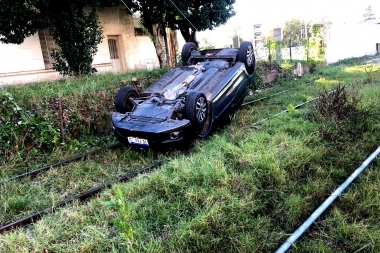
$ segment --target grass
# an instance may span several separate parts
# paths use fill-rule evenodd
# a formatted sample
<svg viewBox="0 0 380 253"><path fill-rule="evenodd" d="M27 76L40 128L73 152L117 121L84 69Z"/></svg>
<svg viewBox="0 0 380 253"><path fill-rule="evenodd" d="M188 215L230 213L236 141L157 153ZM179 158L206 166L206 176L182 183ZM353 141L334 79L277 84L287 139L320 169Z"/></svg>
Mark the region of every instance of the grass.
<svg viewBox="0 0 380 253"><path fill-rule="evenodd" d="M22 87L6 87L6 91L14 98L9 99L9 95L4 95L0 91L0 107L0 144L0 164L4 165L15 157L24 159L30 152L32 156L40 153L40 147L45 150L70 150L87 149L104 145L108 143L103 137L111 132L110 114L113 110L114 97L120 87L132 84L132 77L137 77L141 86L145 87L164 73L165 69L148 72L139 71L134 73L116 74L111 73L75 79L68 79L61 81L33 84ZM15 112L12 103L16 102L21 111ZM10 130L6 127L10 125L14 126ZM51 141L51 135L55 135L55 139ZM21 118L19 113L26 116Z"/></svg>
<svg viewBox="0 0 380 253"><path fill-rule="evenodd" d="M130 182L116 185L121 189L129 210L129 221L133 231L133 239L122 237L112 221L121 214L101 203L114 198L112 189L105 191L87 203L76 202L44 217L30 226L0 235L0 248L7 252L40 252L46 249L53 252L273 252L323 201L336 187L344 181L379 144L380 136L380 106L378 66L359 65L356 72L352 61L338 66L329 66L301 79L288 81L246 99L252 100L289 88L289 92L251 106L242 108L229 125L220 127L206 140L196 141L188 154L174 151L160 153L152 152L145 154L125 149L111 150L97 156L53 170L34 179L10 182L1 185L1 222L23 216L35 210L47 207L60 199L62 195L71 195L103 182L122 172L159 159L169 159L161 168L147 175L141 175ZM379 165L375 162L337 200L292 248L291 252L375 252L380 246L379 212L380 200L378 195L379 175ZM272 117L281 110L306 101L337 83L355 85L362 99L358 109L368 112L368 123L355 138L348 134L342 135L342 148L337 150L333 139L323 139L321 135L322 126L314 117L315 107L311 105ZM4 179L21 168L20 161L14 160L1 175ZM253 125L256 121L269 116L269 120L257 125ZM53 152L51 160L63 154ZM370 75L363 68L373 68ZM308 80L318 80L311 85ZM23 164L34 164L30 160Z"/></svg>

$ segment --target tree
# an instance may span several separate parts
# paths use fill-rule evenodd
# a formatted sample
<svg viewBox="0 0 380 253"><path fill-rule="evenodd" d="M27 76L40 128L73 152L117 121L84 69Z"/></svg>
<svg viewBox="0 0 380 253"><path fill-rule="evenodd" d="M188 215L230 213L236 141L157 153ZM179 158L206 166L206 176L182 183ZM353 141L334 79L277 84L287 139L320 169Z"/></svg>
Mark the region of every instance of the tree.
<svg viewBox="0 0 380 253"><path fill-rule="evenodd" d="M268 59L270 63L275 57L276 43L274 39L273 30L270 30L267 34L267 36L262 36L262 42L263 46L265 49L268 56Z"/></svg>
<svg viewBox="0 0 380 253"><path fill-rule="evenodd" d="M369 5L365 10L365 14L363 15L364 21L362 22L369 23L376 20L375 15L373 12L372 7Z"/></svg>
<svg viewBox="0 0 380 253"><path fill-rule="evenodd" d="M97 51L97 47L103 38L103 32L95 6L105 6L103 5L113 6L119 3L108 0L103 2L94 0L68 0L70 1L49 2L48 9L49 25L51 33L55 41L60 47L52 52L52 56L57 63L52 64L54 68L64 75L76 76L84 74L88 74L92 72L92 64L93 58ZM88 6L92 6L91 11L85 14L84 8Z"/></svg>
<svg viewBox="0 0 380 253"><path fill-rule="evenodd" d="M59 47L53 52L52 56L57 62L52 66L63 75L71 75L75 76L79 75L88 74L92 71L91 65L93 57L97 51L97 45L101 42L103 37L98 15L95 9L97 7L114 6L119 4L119 0L68 0L64 1L46 0L18 0L8 1L0 0L0 41L6 43L21 44L25 38L34 34L38 29L49 28L54 39ZM89 6L92 10L88 13L85 13L84 8Z"/></svg>
<svg viewBox="0 0 380 253"><path fill-rule="evenodd" d="M134 5L130 6L127 4L128 8L133 12L141 12L141 21L142 27L145 31L150 37L155 47L157 57L159 61L160 67L168 64L165 54L166 53L164 48L165 43L162 38L166 35L165 32L164 19L166 14L165 10L171 11L171 6L167 5L167 1L162 2L147 0L140 0L138 1L134 1Z"/></svg>
<svg viewBox="0 0 380 253"><path fill-rule="evenodd" d="M43 27L43 20L41 14L41 8L45 6L45 2L40 0L31 0L27 1L23 0L16 0L10 1L0 0L0 42L7 43L17 44L21 44L24 40L24 38L28 37L36 33L38 29Z"/></svg>
<svg viewBox="0 0 380 253"><path fill-rule="evenodd" d="M322 61L324 58L326 50L326 46L325 39L326 29L328 29L329 23L323 23L321 24L313 24L311 28L311 37L308 39L307 44L305 47L306 51L306 59L307 61L312 60Z"/></svg>
<svg viewBox="0 0 380 253"><path fill-rule="evenodd" d="M196 31L203 31L209 29L211 30L217 27L226 23L228 19L235 15L233 7L235 0L205 0L191 1L183 0L176 2L181 2L181 7L179 7L181 11L187 18L186 20L182 15L178 17L178 11L176 15L171 17L176 19L174 21L173 18L169 24L173 24L172 28L180 30L181 33L186 42L194 42L198 47L198 42L196 39ZM193 24L195 28L190 25Z"/></svg>
<svg viewBox="0 0 380 253"><path fill-rule="evenodd" d="M298 19L293 19L285 22L285 24L283 32L283 41L287 44L290 40L292 45L293 46L297 46L302 45L303 40L306 39L311 36L310 29L310 24L305 22Z"/></svg>
<svg viewBox="0 0 380 253"><path fill-rule="evenodd" d="M186 42L193 42L198 46L198 42L196 39L196 32L214 28L222 24L226 23L228 19L234 15L233 6L236 0L199 0L195 1L181 0L168 0L162 1L140 0L134 0L135 7L129 7L132 11L141 13L142 23L152 37L152 40L155 46L157 55L161 66L165 65L165 56L164 44L161 38L166 37L165 28L168 27L174 30L179 30Z"/></svg>

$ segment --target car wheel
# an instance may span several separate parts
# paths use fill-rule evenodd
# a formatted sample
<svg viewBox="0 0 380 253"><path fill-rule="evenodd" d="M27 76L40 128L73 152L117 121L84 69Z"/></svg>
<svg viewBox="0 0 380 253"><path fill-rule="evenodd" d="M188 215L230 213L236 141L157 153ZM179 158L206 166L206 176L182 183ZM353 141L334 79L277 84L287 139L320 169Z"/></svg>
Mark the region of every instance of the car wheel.
<svg viewBox="0 0 380 253"><path fill-rule="evenodd" d="M189 93L186 98L185 108L185 112L186 118L190 120L191 123L196 126L202 126L206 121L207 117L209 113L209 105L205 96L203 93L193 92L194 93Z"/></svg>
<svg viewBox="0 0 380 253"><path fill-rule="evenodd" d="M131 112L134 106L133 102L129 99L132 98L137 98L139 97L139 93L138 92L135 88L131 87L122 87L118 92L115 99L115 108L117 112L122 113Z"/></svg>
<svg viewBox="0 0 380 253"><path fill-rule="evenodd" d="M246 42L242 42L239 48L238 55L238 61L244 63L247 71L249 75L253 74L255 70L256 66L256 61L254 53L253 46L251 42L245 41Z"/></svg>
<svg viewBox="0 0 380 253"><path fill-rule="evenodd" d="M189 64L187 63L191 55L192 51L197 51L197 46L192 42L188 42L183 46L181 55L183 64L185 66Z"/></svg>

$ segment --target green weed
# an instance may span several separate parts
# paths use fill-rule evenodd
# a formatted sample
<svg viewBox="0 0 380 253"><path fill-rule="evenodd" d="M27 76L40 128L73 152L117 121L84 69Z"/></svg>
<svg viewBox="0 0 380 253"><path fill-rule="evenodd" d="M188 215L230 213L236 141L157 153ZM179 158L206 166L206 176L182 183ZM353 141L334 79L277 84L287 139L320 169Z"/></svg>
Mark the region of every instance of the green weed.
<svg viewBox="0 0 380 253"><path fill-rule="evenodd" d="M119 235L122 237L130 240L133 241L133 231L132 226L130 222L130 211L127 203L124 197L121 189L117 187L114 187L112 192L114 196L108 201L103 202L103 206L104 205L113 209L115 209L118 214L118 217L113 220L113 224L117 227L119 231Z"/></svg>

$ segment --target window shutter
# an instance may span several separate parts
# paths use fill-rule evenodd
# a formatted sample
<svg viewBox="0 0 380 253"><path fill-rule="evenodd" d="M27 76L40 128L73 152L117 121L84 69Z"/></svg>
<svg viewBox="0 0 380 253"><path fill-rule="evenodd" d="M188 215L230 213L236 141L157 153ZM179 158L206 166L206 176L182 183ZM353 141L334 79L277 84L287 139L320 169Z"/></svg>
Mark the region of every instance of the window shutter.
<svg viewBox="0 0 380 253"><path fill-rule="evenodd" d="M109 50L110 54L110 58L113 59L119 59L117 47L117 41L114 39L108 39Z"/></svg>

